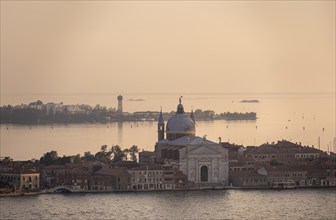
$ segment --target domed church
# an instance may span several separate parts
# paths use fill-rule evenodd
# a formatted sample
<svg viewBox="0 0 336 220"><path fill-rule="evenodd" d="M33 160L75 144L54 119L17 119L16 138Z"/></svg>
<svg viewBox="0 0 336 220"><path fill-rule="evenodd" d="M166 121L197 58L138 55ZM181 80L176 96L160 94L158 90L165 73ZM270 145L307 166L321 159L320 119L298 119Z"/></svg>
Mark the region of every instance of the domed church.
<svg viewBox="0 0 336 220"><path fill-rule="evenodd" d="M168 120L166 128L167 139L171 141L186 136L195 136L195 122L193 114L193 111L190 116L184 112L184 108L182 104L181 103L181 99L180 97L179 102L179 103L177 107L177 111L175 115ZM163 123L162 112L160 114L160 118L162 118L161 123ZM158 132L162 132L164 131L160 131Z"/></svg>
<svg viewBox="0 0 336 220"><path fill-rule="evenodd" d="M206 184L223 186L228 185L228 150L220 144L210 141L205 138L196 136L195 118L192 110L190 114L185 113L181 98L180 97L176 113L167 122L166 128L161 110L158 122L158 141L155 146L155 162L164 164L169 163L178 166L179 170L186 174L190 183L206 185Z"/></svg>

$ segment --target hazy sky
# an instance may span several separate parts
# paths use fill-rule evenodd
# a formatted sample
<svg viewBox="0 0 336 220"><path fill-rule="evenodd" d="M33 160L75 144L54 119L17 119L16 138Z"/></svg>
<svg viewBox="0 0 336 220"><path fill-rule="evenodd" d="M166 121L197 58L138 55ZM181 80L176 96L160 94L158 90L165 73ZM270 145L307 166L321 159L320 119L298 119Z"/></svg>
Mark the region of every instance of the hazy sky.
<svg viewBox="0 0 336 220"><path fill-rule="evenodd" d="M274 92L335 92L335 1L246 2L217 1L212 2L174 1L147 2L141 1L104 1L100 2L58 1L1 1L1 94L24 93L89 93L130 92L195 93Z"/></svg>

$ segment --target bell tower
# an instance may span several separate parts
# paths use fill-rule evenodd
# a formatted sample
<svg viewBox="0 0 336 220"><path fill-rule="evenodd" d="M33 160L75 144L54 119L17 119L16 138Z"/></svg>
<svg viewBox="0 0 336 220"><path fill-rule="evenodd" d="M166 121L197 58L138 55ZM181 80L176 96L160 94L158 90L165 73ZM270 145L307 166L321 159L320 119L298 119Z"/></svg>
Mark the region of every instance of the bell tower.
<svg viewBox="0 0 336 220"><path fill-rule="evenodd" d="M159 141L164 140L165 125L162 112L162 107L161 109L158 122L158 142L161 142Z"/></svg>

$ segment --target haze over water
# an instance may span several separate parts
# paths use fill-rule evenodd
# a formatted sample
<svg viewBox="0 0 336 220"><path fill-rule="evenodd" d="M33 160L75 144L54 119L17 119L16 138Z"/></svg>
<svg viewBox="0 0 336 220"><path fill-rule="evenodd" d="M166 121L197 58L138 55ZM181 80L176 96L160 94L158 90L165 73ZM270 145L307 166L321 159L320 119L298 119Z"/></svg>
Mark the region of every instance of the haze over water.
<svg viewBox="0 0 336 220"><path fill-rule="evenodd" d="M318 148L318 137L320 137L320 146L323 151L336 151L333 147L333 140L335 136L335 96L331 94L206 94L180 94L185 96L182 101L186 112L197 109L208 110L213 110L217 113L228 112L256 112L258 119L254 121L196 121L196 135L201 136L206 135L207 139L217 142L219 137L224 141L237 144L243 144L244 146L257 145L284 139ZM151 122L132 122L101 124L73 124L37 125L33 126L23 125L1 125L1 156L10 156L16 159L24 159L39 158L44 153L55 149L60 155L71 155L79 153L83 155L85 151L97 152L101 145L129 147L135 144L141 149L152 150L157 139L157 121ZM125 112L145 111L159 111L161 106L164 112L176 111L179 94L124 94L123 108ZM117 106L117 94L93 94L89 95L77 95L13 96L9 99L18 101L10 104L26 103L40 99L45 102L64 102L64 104L77 104L85 103L93 106L99 104L113 107ZM244 99L258 99L261 103L239 103ZM144 101L127 101L130 99L144 99Z"/></svg>
<svg viewBox="0 0 336 220"><path fill-rule="evenodd" d="M41 100L45 103L84 104L116 107L118 94L124 95L124 112L147 111L176 111L179 96L184 96L182 102L186 112L197 109L213 110L217 113L228 112L256 112L258 119L254 121L200 121L196 121L196 134L216 142L220 139L236 144L256 145L285 139L294 142L317 147L319 136L321 150L328 151L336 140L335 91L335 59L335 1L0 1L0 105L14 105ZM122 218L139 219L222 218L237 219L335 219L335 189L261 190L181 191L172 192L52 195L0 198L0 218L57 219L118 219ZM153 150L157 137L157 121L98 124L10 125L0 125L0 157L9 156L17 160L38 159L46 152L56 150L60 156L99 151L102 145L119 145L123 148L138 145L140 149ZM239 103L244 99L258 99L261 103ZM144 99L145 101L127 101L130 99Z"/></svg>
<svg viewBox="0 0 336 220"><path fill-rule="evenodd" d="M335 1L181 1L69 1L1 1L1 30L0 105L28 103L39 99L45 102L62 102L66 104L98 104L116 108L116 95L124 95L124 110L128 112L152 110L157 112L162 105L163 111L175 111L179 95L184 96L183 103L186 110L209 109L217 112L257 112L258 118L257 122L197 122L197 135L216 141L221 137L223 141L247 145L258 145L262 143L286 139L317 147L317 139L321 137L321 149L328 150L335 136ZM54 125L54 130L49 126L8 126L1 126L1 156L8 155L18 159L28 159L41 156L45 151L56 150L61 154L75 154L90 150L95 153L102 144L118 144L125 148L136 143L142 149L152 150L156 139L156 122L147 122L134 125L130 123L103 125ZM238 102L243 99L260 99L260 104L243 104ZM130 98L144 98L145 102L130 102Z"/></svg>

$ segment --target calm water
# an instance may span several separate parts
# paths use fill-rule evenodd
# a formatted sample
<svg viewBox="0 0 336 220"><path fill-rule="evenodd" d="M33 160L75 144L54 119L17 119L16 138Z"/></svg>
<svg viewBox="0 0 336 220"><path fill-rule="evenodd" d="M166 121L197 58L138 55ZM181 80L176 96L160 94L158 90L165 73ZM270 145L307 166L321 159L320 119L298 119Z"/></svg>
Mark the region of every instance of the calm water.
<svg viewBox="0 0 336 220"><path fill-rule="evenodd" d="M45 195L26 197L0 198L0 219L84 219L180 219L184 218L193 219L336 219L336 197L335 190L329 189L297 189L293 190L274 191L272 190L228 190L206 191L165 192L94 194L56 195Z"/></svg>
<svg viewBox="0 0 336 220"><path fill-rule="evenodd" d="M211 109L218 113L227 111L248 112L252 111L257 112L258 120L253 122L231 122L221 121L197 122L196 133L199 136L207 135L208 140L218 141L219 136L224 141L228 141L232 143L247 145L258 145L269 142L285 139L311 146L318 147L318 137L320 137L321 149L325 151L333 149L333 140L335 136L335 94L301 95L290 94L284 95L278 94L249 94L205 95L189 94L184 97L183 103L186 111L193 109ZM61 155L82 154L86 151L97 152L103 144L110 146L118 144L122 147L129 147L135 144L141 149L152 150L157 139L157 122L127 122L125 123L65 125L44 125L34 126L0 125L0 131L1 137L0 156L10 156L16 159L23 159L40 158L42 154L51 150L55 150ZM178 95L173 94L169 95L133 95L124 95L124 110L130 112L145 110L158 111L161 105L164 111L170 111L175 110L178 103ZM87 103L91 105L100 104L116 108L116 95L107 95L85 95L79 96L71 95L39 97L45 102L53 101L58 102L62 101L66 104ZM2 104L9 104L28 103L39 98L32 96L2 96ZM238 103L243 99L259 99L261 103ZM141 98L146 100L142 102L127 101L129 99L136 99Z"/></svg>

